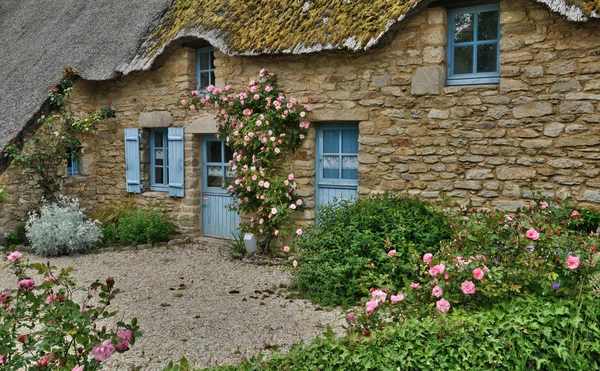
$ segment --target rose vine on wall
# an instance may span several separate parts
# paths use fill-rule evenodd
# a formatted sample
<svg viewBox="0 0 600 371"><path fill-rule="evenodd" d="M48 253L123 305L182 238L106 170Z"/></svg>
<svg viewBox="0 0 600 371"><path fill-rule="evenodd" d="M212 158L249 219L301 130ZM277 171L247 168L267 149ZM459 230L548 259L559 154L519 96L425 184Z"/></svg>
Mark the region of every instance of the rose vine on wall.
<svg viewBox="0 0 600 371"><path fill-rule="evenodd" d="M185 96L179 104L195 111L201 106L216 108L216 118L218 125L218 136L224 139L233 152L233 158L229 163L234 174L226 189L233 195L234 202L230 208L250 218L239 226L242 231L254 233L265 239L267 250L273 237L282 236L292 229L293 214L303 209L303 200L295 194L297 185L294 178L294 174L285 172L283 168L284 161L289 160L289 155L299 149L306 136L310 123L306 120L311 107L301 105L292 97L286 97L278 86L276 76L262 68L259 81L251 81L243 92L235 94L231 85L226 86L224 90L210 86L203 90L195 90Z"/></svg>

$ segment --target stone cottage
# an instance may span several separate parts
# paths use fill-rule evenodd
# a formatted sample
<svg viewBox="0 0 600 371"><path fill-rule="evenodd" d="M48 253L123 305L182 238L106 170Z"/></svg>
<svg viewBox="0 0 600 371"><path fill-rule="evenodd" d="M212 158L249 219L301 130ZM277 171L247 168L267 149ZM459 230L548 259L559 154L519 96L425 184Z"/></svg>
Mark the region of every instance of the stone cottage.
<svg viewBox="0 0 600 371"><path fill-rule="evenodd" d="M78 163L64 164L63 193L79 197L92 208L130 196L145 205L160 202L168 207L179 230L184 233L228 237L240 218L223 207L231 201L223 188L231 174L227 164L230 153L224 143L216 138L215 120L209 113L184 110L177 105L184 91L211 84L243 88L264 67L277 74L282 88L301 103L312 105L310 134L288 165L299 185L297 191L307 206L297 223L313 223L317 206L336 196L363 196L388 190L435 199L441 189L458 202L502 209L517 209L539 192L595 204L600 202L600 2L556 0L432 1L423 0L238 2L191 0L109 1L98 4L38 4L33 0L0 6L0 24L9 36L0 42L3 81L8 82L1 88L0 147L22 132L43 101L47 86L57 81L64 66L71 66L79 74L73 106L82 113L107 105L117 110L116 118L103 122L97 134L83 143ZM39 203L40 192L21 169L11 165L0 174L0 185L6 185L9 198L0 211L0 230L9 230ZM16 23L28 17L32 17L30 26Z"/></svg>

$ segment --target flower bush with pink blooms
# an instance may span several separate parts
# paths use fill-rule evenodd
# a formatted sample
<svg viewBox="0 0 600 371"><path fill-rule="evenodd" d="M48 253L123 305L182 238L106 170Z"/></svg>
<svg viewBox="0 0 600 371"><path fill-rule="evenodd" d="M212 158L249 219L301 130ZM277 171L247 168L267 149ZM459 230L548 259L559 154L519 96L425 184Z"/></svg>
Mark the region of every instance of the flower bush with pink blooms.
<svg viewBox="0 0 600 371"><path fill-rule="evenodd" d="M117 315L109 310L110 303L120 291L114 287L114 280L110 277L103 283L96 281L86 290L83 301L79 303L74 300L75 291L79 291L70 275L72 268L58 269L50 264L28 263L20 252L14 251L5 255L6 269L10 270L16 277L14 286L5 290L0 290L0 369L7 370L40 369L45 368L59 370L85 371L101 369L103 362L110 358L114 352L126 352L140 334L135 317L129 325L119 321L116 325L118 330L111 330L97 323Z"/></svg>
<svg viewBox="0 0 600 371"><path fill-rule="evenodd" d="M288 97L279 89L275 75L270 73L265 69L261 69L259 81L251 81L244 91L236 94L230 84L223 89L209 86L202 90L193 91L182 99L180 104L194 111L200 107L214 108L218 125L218 135L226 140L227 145L233 150L233 158L230 162L231 169L235 174L235 178L226 188L233 196L234 202L230 207L248 216L251 219L240 226L243 231L252 232L267 239L267 248L271 238L279 236L290 231L294 213L303 209L303 200L295 194L297 185L294 174L282 172L281 167L284 161L299 148L308 131L310 124L307 120L311 107L301 105L292 97Z"/></svg>
<svg viewBox="0 0 600 371"><path fill-rule="evenodd" d="M402 292L403 298L401 305L366 297L358 309L353 309L348 324L350 331L360 333L378 328L382 322L405 320L410 317L438 316L457 308L469 310L480 310L502 302L507 302L518 296L545 298L549 300L560 298L572 300L591 296L593 290L589 280L599 274L597 246L600 242L600 232L589 232L579 226L590 222L582 219L582 213L573 203L556 200L540 199L536 204L512 214L464 208L453 218L451 228L454 232L452 238L442 241L438 253L414 256L413 281L389 286L371 290L387 292L397 290ZM397 258L391 254L390 259Z"/></svg>

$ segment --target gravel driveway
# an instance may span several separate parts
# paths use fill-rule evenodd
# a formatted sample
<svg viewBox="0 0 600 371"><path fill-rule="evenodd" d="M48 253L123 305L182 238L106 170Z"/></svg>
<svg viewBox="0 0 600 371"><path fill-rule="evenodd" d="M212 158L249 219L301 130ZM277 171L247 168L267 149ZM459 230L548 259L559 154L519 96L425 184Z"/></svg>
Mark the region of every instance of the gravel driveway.
<svg viewBox="0 0 600 371"><path fill-rule="evenodd" d="M142 250L110 251L75 257L51 258L51 263L60 267L74 266L73 275L78 285L86 286L96 280L112 276L122 292L113 303L114 309L119 311L117 318L129 319L137 316L143 334L129 352L113 356L106 365L107 370L129 370L136 366L143 370L160 370L170 361L178 361L183 355L196 367L236 362L274 347L284 349L301 340L310 341L323 332L328 323L339 332L342 322L340 312L324 310L302 300L285 299L289 293L278 287L289 281L289 272L283 267L264 266L227 260L228 252L222 241L213 239L201 239L194 243L179 247L161 247ZM14 285L13 277L0 268L0 289Z"/></svg>

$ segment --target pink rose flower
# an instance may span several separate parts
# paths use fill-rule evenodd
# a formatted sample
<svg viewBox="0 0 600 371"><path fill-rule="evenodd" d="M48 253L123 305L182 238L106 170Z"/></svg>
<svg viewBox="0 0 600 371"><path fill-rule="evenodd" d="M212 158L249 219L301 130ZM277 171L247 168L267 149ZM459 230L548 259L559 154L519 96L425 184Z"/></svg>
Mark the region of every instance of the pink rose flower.
<svg viewBox="0 0 600 371"><path fill-rule="evenodd" d="M381 290L379 289L372 291L372 297L379 302L383 302L386 300L387 294Z"/></svg>
<svg viewBox="0 0 600 371"><path fill-rule="evenodd" d="M420 283L414 282L410 284L410 287L414 289L418 288L420 285Z"/></svg>
<svg viewBox="0 0 600 371"><path fill-rule="evenodd" d="M464 281L461 286L462 291L463 293L468 295L473 294L476 292L476 287L474 283L470 281Z"/></svg>
<svg viewBox="0 0 600 371"><path fill-rule="evenodd" d="M443 264L439 264L429 269L429 273L432 277L437 275L438 274L444 274L445 270L445 265Z"/></svg>
<svg viewBox="0 0 600 371"><path fill-rule="evenodd" d="M287 252L285 253L290 252L290 247L288 246L284 246L284 251Z"/></svg>
<svg viewBox="0 0 600 371"><path fill-rule="evenodd" d="M6 362L8 358L7 356L0 355L0 365L4 365Z"/></svg>
<svg viewBox="0 0 600 371"><path fill-rule="evenodd" d="M56 280L56 278L52 276L45 276L43 280L47 282L55 282Z"/></svg>
<svg viewBox="0 0 600 371"><path fill-rule="evenodd" d="M275 236L278 236L279 234L279 230L275 230L274 233Z"/></svg>
<svg viewBox="0 0 600 371"><path fill-rule="evenodd" d="M296 205L301 206L303 204L303 200L302 199L298 199L296 202Z"/></svg>
<svg viewBox="0 0 600 371"><path fill-rule="evenodd" d="M18 289L21 290L25 290L30 291L34 289L35 283L32 279L23 279L25 280L21 280L18 284Z"/></svg>
<svg viewBox="0 0 600 371"><path fill-rule="evenodd" d="M189 109L192 111L194 111L196 109L195 105L190 105Z"/></svg>
<svg viewBox="0 0 600 371"><path fill-rule="evenodd" d="M432 259L433 255L430 253L426 253L423 257L423 261L429 265L431 265L432 261Z"/></svg>
<svg viewBox="0 0 600 371"><path fill-rule="evenodd" d="M526 231L526 237L532 240L538 240L540 235L539 234L534 228L532 228Z"/></svg>
<svg viewBox="0 0 600 371"><path fill-rule="evenodd" d="M296 204L294 204L292 203L289 207L290 209L295 210L297 208Z"/></svg>
<svg viewBox="0 0 600 371"><path fill-rule="evenodd" d="M290 181L294 179L294 174L292 173L291 172L288 176L288 180L290 180Z"/></svg>
<svg viewBox="0 0 600 371"><path fill-rule="evenodd" d="M580 214L577 210L573 210L572 214L570 214L574 217L576 217L580 215Z"/></svg>
<svg viewBox="0 0 600 371"><path fill-rule="evenodd" d="M432 296L440 298L443 294L443 292L442 288L436 285L433 289L432 292Z"/></svg>
<svg viewBox="0 0 600 371"><path fill-rule="evenodd" d="M302 235L303 232L301 228L300 228L298 229L297 229L296 233L298 236Z"/></svg>
<svg viewBox="0 0 600 371"><path fill-rule="evenodd" d="M128 329L124 330L121 330L117 332L117 344L116 349L120 351L125 351L128 347L130 343L132 336L132 331Z"/></svg>
<svg viewBox="0 0 600 371"><path fill-rule="evenodd" d="M55 359L55 357L51 354L46 354L48 355L44 355L41 359L36 362L36 366L40 367L44 367L48 366L49 363Z"/></svg>
<svg viewBox="0 0 600 371"><path fill-rule="evenodd" d="M13 262L17 260L22 257L22 253L19 252L19 251L15 251L7 255L9 256L7 257L8 261Z"/></svg>
<svg viewBox="0 0 600 371"><path fill-rule="evenodd" d="M367 313L372 313L379 303L379 301L374 298L373 298L366 303L366 309Z"/></svg>
<svg viewBox="0 0 600 371"><path fill-rule="evenodd" d="M351 313L349 313L348 312L347 317L350 322L354 322L355 318L355 316Z"/></svg>
<svg viewBox="0 0 600 371"><path fill-rule="evenodd" d="M401 294L393 295L391 297L391 303L393 304L401 301L404 300L404 295L400 293Z"/></svg>
<svg viewBox="0 0 600 371"><path fill-rule="evenodd" d="M111 340L109 339L110 340L105 340L101 345L93 347L91 352L94 356L94 359L98 361L103 361L111 357L112 355L115 351L115 347L111 344Z"/></svg>
<svg viewBox="0 0 600 371"><path fill-rule="evenodd" d="M293 267L297 267L298 265L298 263L295 259L293 262Z"/></svg>
<svg viewBox="0 0 600 371"><path fill-rule="evenodd" d="M84 366L82 365L75 365L71 371L84 371Z"/></svg>
<svg viewBox="0 0 600 371"><path fill-rule="evenodd" d="M478 280L482 280L484 278L484 274L485 275L483 270L479 268L475 268L472 272L473 276L474 279Z"/></svg>
<svg viewBox="0 0 600 371"><path fill-rule="evenodd" d="M57 294L55 293L51 293L45 300L45 301L48 305L55 301L57 298Z"/></svg>
<svg viewBox="0 0 600 371"><path fill-rule="evenodd" d="M450 303L445 299L441 299L436 302L436 307L439 311L443 313L447 313L449 311L450 307Z"/></svg>
<svg viewBox="0 0 600 371"><path fill-rule="evenodd" d="M549 205L548 203L544 201L545 202L541 202L540 205L540 209L542 210L546 209Z"/></svg>
<svg viewBox="0 0 600 371"><path fill-rule="evenodd" d="M181 103L182 106L185 106L187 103L188 102L184 99L182 99L180 103Z"/></svg>
<svg viewBox="0 0 600 371"><path fill-rule="evenodd" d="M393 249L389 251L387 255L390 257L394 257L392 256L396 255L397 251L394 249Z"/></svg>
<svg viewBox="0 0 600 371"><path fill-rule="evenodd" d="M271 212L273 215L277 214L278 210L276 208L272 208L271 211Z"/></svg>
<svg viewBox="0 0 600 371"><path fill-rule="evenodd" d="M578 257L574 256L568 256L568 258L566 260L566 264L569 269L572 270L577 269L580 264L580 260Z"/></svg>

